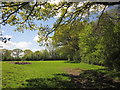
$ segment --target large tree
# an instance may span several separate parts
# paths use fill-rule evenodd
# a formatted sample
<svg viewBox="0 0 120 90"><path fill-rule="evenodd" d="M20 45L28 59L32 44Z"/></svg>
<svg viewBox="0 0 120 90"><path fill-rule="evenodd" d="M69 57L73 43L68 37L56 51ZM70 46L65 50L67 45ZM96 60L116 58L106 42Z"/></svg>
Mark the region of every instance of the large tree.
<svg viewBox="0 0 120 90"><path fill-rule="evenodd" d="M56 31L57 32L55 32L53 37L52 37L54 41L57 45L58 47L62 49L64 54L66 54L66 58L67 57L72 60L76 60L74 59L79 60L80 59L79 50L79 44L78 46L79 38L79 34L80 32L84 27L85 22L82 22L76 21L71 25L72 24L68 24L60 25L59 29L58 27Z"/></svg>

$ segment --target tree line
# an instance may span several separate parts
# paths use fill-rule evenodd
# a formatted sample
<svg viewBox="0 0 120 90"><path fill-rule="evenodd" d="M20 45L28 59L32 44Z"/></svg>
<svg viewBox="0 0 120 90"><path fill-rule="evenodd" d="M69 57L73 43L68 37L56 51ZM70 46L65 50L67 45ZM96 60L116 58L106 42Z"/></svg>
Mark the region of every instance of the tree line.
<svg viewBox="0 0 120 90"><path fill-rule="evenodd" d="M59 50L56 49L54 52L50 52L47 50L46 49L41 51L36 51L34 52L29 49L24 50L20 49L16 49L10 50L6 49L2 49L0 50L2 53L2 61L37 61L52 60L67 60L67 56L66 58L65 55L60 55Z"/></svg>

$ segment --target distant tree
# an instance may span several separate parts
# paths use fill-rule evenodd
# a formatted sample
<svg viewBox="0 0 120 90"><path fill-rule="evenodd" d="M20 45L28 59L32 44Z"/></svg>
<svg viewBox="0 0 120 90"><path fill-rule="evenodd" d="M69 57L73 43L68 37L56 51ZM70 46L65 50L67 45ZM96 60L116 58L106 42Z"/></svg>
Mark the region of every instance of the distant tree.
<svg viewBox="0 0 120 90"><path fill-rule="evenodd" d="M42 53L39 51L35 51L32 55L32 59L35 61L40 60L42 60Z"/></svg>
<svg viewBox="0 0 120 90"><path fill-rule="evenodd" d="M27 49L22 52L24 52L24 56L21 58L24 60L32 60L32 56L33 52L31 50Z"/></svg>
<svg viewBox="0 0 120 90"><path fill-rule="evenodd" d="M56 52L55 51L57 47L54 40L51 38L50 37L47 41L45 47L46 45L46 48L48 51L51 59L55 59L56 55Z"/></svg>
<svg viewBox="0 0 120 90"><path fill-rule="evenodd" d="M42 59L45 60L50 59L50 55L48 51L46 49L42 51Z"/></svg>
<svg viewBox="0 0 120 90"><path fill-rule="evenodd" d="M21 49L13 49L12 52L12 56L16 58L14 59L16 59L20 60L22 56L23 52Z"/></svg>
<svg viewBox="0 0 120 90"><path fill-rule="evenodd" d="M12 51L10 50L4 49L0 50L2 51L2 60L4 61L8 61L13 60L13 57L11 55Z"/></svg>

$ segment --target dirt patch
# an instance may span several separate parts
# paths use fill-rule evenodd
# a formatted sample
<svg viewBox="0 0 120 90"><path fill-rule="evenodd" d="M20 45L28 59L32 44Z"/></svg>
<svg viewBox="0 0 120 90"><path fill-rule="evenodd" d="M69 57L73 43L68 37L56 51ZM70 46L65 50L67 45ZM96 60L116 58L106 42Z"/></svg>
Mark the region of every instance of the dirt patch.
<svg viewBox="0 0 120 90"><path fill-rule="evenodd" d="M95 71L93 70L86 70L78 68L65 68L65 72L66 70L67 74L63 76L67 76L71 79L70 82L71 83L79 88L90 90L92 89L93 90L93 89L96 90L100 89L104 90L102 89L107 89L112 88L112 90L115 89L119 90L117 89L120 88L120 82L114 81L113 78L112 78L104 73Z"/></svg>
<svg viewBox="0 0 120 90"><path fill-rule="evenodd" d="M76 76L79 76L81 71L85 71L85 69L75 68L65 68L65 70L68 74Z"/></svg>

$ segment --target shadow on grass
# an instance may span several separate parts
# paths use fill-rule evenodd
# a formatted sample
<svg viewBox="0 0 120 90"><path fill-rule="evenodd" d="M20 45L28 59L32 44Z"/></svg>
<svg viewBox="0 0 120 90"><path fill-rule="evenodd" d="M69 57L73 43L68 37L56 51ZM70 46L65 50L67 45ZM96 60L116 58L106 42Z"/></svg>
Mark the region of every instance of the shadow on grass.
<svg viewBox="0 0 120 90"><path fill-rule="evenodd" d="M40 89L51 88L55 88L59 89L64 88L72 88L87 89L119 89L120 87L120 83L118 82L116 82L111 78L107 76L103 73L98 72L90 70L87 70L81 73L81 74L76 76L68 74L55 74L53 78L49 79L50 78L39 78L27 80L28 84L25 86L28 88L33 88L37 89L40 88L38 89L42 88ZM69 79L70 80L65 80L61 77L68 77Z"/></svg>
<svg viewBox="0 0 120 90"><path fill-rule="evenodd" d="M68 74L55 74L53 78L38 78L26 80L27 84L26 84L24 89L27 90L33 89L36 90L45 90L49 88L52 88L52 90L56 90L57 88L57 90L66 89L73 88L79 90L86 90L86 89L88 90L95 89L93 90L98 89L118 89L116 90L120 89L120 82L118 82L114 81L114 80L105 74L103 73L91 70L87 70L80 73L81 74L74 76L76 75ZM67 80L62 77L66 77L70 79L68 80L67 78ZM20 87L19 89L21 89Z"/></svg>

